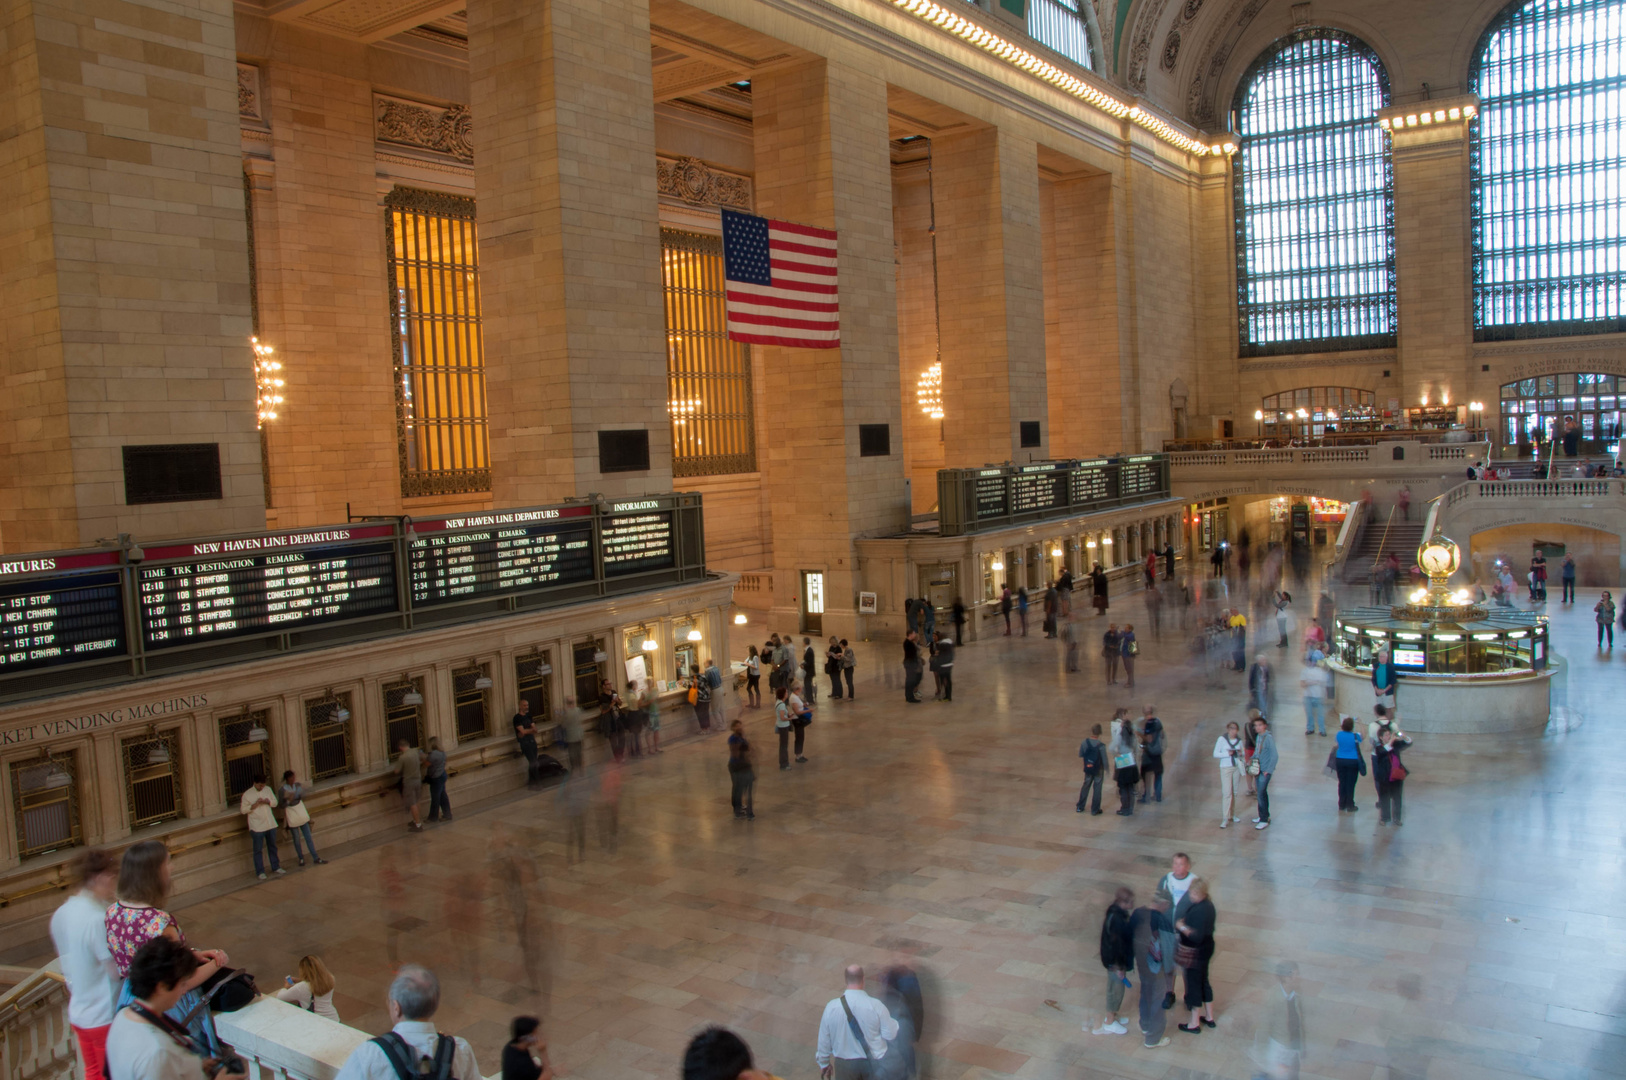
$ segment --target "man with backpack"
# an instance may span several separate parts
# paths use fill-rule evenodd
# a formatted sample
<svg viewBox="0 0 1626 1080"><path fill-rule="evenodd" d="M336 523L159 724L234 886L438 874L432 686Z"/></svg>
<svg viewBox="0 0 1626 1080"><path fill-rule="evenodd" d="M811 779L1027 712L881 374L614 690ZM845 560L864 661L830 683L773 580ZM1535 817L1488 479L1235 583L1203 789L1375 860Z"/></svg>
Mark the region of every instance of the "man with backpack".
<svg viewBox="0 0 1626 1080"><path fill-rule="evenodd" d="M1099 739L1102 733L1101 724L1094 724L1091 735L1081 745L1079 753L1082 763L1084 779L1076 805L1076 812L1083 814L1087 797L1093 788L1093 802L1090 812L1092 816L1102 814L1101 801L1106 765L1106 752L1104 743Z"/></svg>
<svg viewBox="0 0 1626 1080"><path fill-rule="evenodd" d="M439 1004L440 989L437 977L421 965L404 964L389 987L387 1007L393 1030L356 1047L337 1074L336 1080L483 1080L471 1045L463 1038L439 1035L431 1019Z"/></svg>

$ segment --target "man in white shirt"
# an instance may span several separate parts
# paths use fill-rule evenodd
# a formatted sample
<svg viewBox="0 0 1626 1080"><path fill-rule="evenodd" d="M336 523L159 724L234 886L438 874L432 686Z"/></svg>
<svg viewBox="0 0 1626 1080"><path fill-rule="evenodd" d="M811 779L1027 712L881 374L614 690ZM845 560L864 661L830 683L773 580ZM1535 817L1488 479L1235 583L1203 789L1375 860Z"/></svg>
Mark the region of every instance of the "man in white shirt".
<svg viewBox="0 0 1626 1080"><path fill-rule="evenodd" d="M1307 658L1300 681L1306 716L1306 735L1310 734L1318 728L1321 736L1326 737L1325 720L1325 708L1332 682L1331 672L1317 662L1318 658Z"/></svg>
<svg viewBox="0 0 1626 1080"><path fill-rule="evenodd" d="M273 811L278 804L275 794L267 785L264 775L256 773L253 778L253 785L244 791L240 804L240 813L247 818L253 844L253 860L258 880L266 880L264 855L268 849L271 871L278 875L285 875L285 871L281 868L275 841L275 834L278 824Z"/></svg>
<svg viewBox="0 0 1626 1080"><path fill-rule="evenodd" d="M1228 828L1229 824L1241 822L1241 818L1235 815L1236 792L1245 764L1245 746L1238 723L1230 721L1222 735L1217 737L1213 755L1219 764L1221 792L1221 829Z"/></svg>
<svg viewBox="0 0 1626 1080"><path fill-rule="evenodd" d="M816 1058L822 1080L864 1080L868 1072L866 1062L879 1062L887 1055L888 1041L897 1037L900 1028L883 1003L864 991L865 975L862 966L852 965L845 969L845 992L827 1004L819 1028Z"/></svg>
<svg viewBox="0 0 1626 1080"><path fill-rule="evenodd" d="M351 1054L337 1075L336 1080L397 1080L397 1072L381 1042L390 1041L398 1051L410 1056L415 1075L419 1059L437 1060L442 1040L453 1039L450 1066L446 1073L439 1076L431 1067L426 1080L483 1080L474 1053L466 1040L438 1034L430 1019L438 1007L440 989L436 975L419 965L407 964L402 967L389 988L388 1013L394 1025L390 1033L358 1046Z"/></svg>
<svg viewBox="0 0 1626 1080"><path fill-rule="evenodd" d="M1170 923L1178 921L1184 916L1187 894L1192 882L1196 879L1192 876L1190 858L1185 852L1178 852L1171 859L1171 871L1162 878L1157 886L1156 895L1158 899L1167 901L1170 907Z"/></svg>
<svg viewBox="0 0 1626 1080"><path fill-rule="evenodd" d="M134 1003L118 1011L107 1036L107 1058L110 1080L246 1080L246 1073L221 1063L217 1058L200 1058L194 1051L195 1045L181 1026L163 1014L176 1005L199 971L199 957L185 944L159 936L147 942L133 956L127 980Z"/></svg>
<svg viewBox="0 0 1626 1080"><path fill-rule="evenodd" d="M50 922L50 932L70 995L68 1019L80 1048L85 1080L106 1080L106 1044L120 979L107 944L105 922L107 910L115 898L119 865L111 853L98 849L87 849L73 862L80 883L80 890L57 909Z"/></svg>

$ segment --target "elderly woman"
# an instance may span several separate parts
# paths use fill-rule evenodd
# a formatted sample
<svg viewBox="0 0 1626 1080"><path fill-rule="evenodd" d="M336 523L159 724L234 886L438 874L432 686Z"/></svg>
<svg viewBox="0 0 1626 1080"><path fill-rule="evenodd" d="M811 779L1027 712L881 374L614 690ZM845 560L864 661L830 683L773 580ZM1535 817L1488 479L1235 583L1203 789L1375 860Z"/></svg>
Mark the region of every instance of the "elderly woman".
<svg viewBox="0 0 1626 1080"><path fill-rule="evenodd" d="M1213 1029L1216 1025L1213 1010L1213 990L1209 978L1209 968L1215 949L1213 936L1217 917L1207 882L1197 877L1191 884L1188 891L1189 906L1175 926L1178 936L1175 961L1184 969L1185 990L1184 1005L1192 1011L1189 1025L1178 1025L1180 1030L1193 1034L1201 1033L1203 1025Z"/></svg>

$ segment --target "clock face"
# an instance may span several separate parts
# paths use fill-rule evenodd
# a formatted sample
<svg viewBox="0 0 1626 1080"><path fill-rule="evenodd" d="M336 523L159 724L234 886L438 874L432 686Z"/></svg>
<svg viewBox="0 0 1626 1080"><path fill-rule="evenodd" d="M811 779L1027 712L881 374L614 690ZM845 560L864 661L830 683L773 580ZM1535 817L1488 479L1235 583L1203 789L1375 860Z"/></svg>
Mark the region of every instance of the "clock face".
<svg viewBox="0 0 1626 1080"><path fill-rule="evenodd" d="M1448 547L1436 545L1426 547L1421 554L1421 562L1424 569L1432 574L1442 574L1450 571L1452 560L1452 553Z"/></svg>

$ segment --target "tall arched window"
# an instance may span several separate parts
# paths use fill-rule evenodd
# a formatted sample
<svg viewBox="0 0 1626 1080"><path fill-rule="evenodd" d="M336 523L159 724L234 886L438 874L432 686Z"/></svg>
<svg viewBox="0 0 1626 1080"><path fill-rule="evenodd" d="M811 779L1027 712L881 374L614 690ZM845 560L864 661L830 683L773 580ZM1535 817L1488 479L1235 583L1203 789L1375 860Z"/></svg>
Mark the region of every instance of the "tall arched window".
<svg viewBox="0 0 1626 1080"><path fill-rule="evenodd" d="M1472 140L1473 254L1476 341L1626 331L1626 267L1621 245L1626 239L1626 131L1626 0L1526 0L1505 10L1483 35L1470 76L1470 88L1482 98Z"/></svg>
<svg viewBox="0 0 1626 1080"><path fill-rule="evenodd" d="M1031 37L1084 67L1094 69L1087 25L1080 5L1086 0L1030 0L1027 13L1028 30Z"/></svg>
<svg viewBox="0 0 1626 1080"><path fill-rule="evenodd" d="M1234 169L1240 356L1251 356L1392 346L1396 332L1392 168L1376 113L1389 102L1388 76L1369 46L1340 31L1312 28L1279 40L1257 59L1241 82L1235 100L1240 145Z"/></svg>

